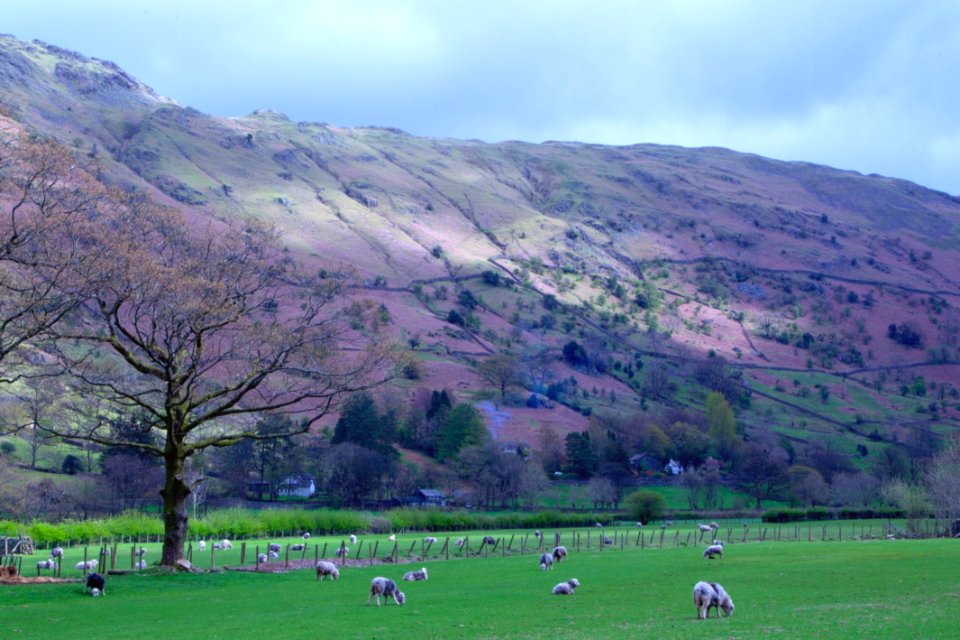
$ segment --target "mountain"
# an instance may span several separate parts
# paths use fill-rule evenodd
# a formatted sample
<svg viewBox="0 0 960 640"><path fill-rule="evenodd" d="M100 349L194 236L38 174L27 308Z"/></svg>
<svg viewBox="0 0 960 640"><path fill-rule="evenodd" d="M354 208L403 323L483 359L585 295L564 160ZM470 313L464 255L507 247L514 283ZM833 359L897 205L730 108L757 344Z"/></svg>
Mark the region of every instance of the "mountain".
<svg viewBox="0 0 960 640"><path fill-rule="evenodd" d="M420 365L385 398L391 402L445 387L464 400L493 384L482 382L477 364L503 353L526 365L523 380L502 403L492 390L481 405L497 439L537 445L544 427L561 434L587 428L591 413L665 420L702 411L707 391L720 390L730 400L748 437L773 433L786 449L822 444L865 466L890 447L923 453L959 424L960 416L960 198L902 180L720 149L640 144L620 147L568 142L496 143L415 137L396 129L294 122L278 112L260 111L238 119L207 115L155 93L116 65L35 41L29 44L4 35L0 39L0 110L6 123L55 138L98 161L103 180L150 193L196 218L262 217L280 226L294 255L316 266L351 265L359 276L358 294L376 298Z"/></svg>

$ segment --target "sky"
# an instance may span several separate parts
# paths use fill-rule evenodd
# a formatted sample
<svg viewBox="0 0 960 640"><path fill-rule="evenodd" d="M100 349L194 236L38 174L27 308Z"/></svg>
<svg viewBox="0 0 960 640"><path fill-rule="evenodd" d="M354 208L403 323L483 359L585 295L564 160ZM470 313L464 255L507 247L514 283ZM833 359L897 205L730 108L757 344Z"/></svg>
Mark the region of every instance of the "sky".
<svg viewBox="0 0 960 640"><path fill-rule="evenodd" d="M799 160L906 179L956 195L960 193L960 1L912 0L514 0L0 0L0 30L24 40L36 39L114 62L162 95L210 114L236 116L271 108L299 121L398 127L414 135L485 140L564 140L619 145L654 143L692 147L719 146L785 160Z"/></svg>

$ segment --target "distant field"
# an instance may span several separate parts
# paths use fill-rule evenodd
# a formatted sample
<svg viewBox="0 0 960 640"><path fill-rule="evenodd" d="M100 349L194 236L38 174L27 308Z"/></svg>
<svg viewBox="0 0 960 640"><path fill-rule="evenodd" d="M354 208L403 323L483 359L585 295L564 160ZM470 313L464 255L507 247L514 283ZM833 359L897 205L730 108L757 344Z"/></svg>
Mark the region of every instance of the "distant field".
<svg viewBox="0 0 960 640"><path fill-rule="evenodd" d="M728 543L724 560L704 561L697 546L572 552L569 560L550 572L540 572L534 554L457 560L427 560L411 566L386 565L344 569L340 581L317 583L310 570L281 574L219 573L203 575L134 575L109 578L107 598L82 597L79 584L0 587L0 637L29 639L76 638L76 621L82 620L84 636L99 638L175 637L185 639L308 638L749 638L953 638L960 595L954 572L943 570L960 562L960 546L949 540L909 541ZM427 582L401 584L408 597L407 607L366 607L368 581L377 574L399 580L405 570L426 565L431 575ZM692 584L701 579L723 583L737 605L733 617L706 621L695 620L691 597ZM574 576L584 584L572 597L550 596L552 585Z"/></svg>

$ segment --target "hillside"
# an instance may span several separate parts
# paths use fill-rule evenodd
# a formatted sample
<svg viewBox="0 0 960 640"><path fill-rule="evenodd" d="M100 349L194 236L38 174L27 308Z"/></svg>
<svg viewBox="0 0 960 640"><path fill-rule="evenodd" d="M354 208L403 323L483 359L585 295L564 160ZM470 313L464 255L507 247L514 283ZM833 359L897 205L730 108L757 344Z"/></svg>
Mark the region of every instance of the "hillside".
<svg viewBox="0 0 960 640"><path fill-rule="evenodd" d="M536 445L546 427L563 434L586 428L591 413L666 415L684 408L701 411L708 390L721 390L734 404L747 434L771 430L798 446L821 442L865 466L869 455L892 445L916 448L957 427L960 413L960 198L904 181L804 163L788 163L724 149L641 145L614 147L567 142L537 144L418 138L394 129L375 127L348 129L321 123L294 122L279 113L262 110L241 118L212 117L158 95L115 65L38 42L0 37L0 104L4 118L76 149L99 163L104 180L145 192L188 211L193 218L261 217L280 226L291 249L303 260L324 267L349 265L358 273L358 294L381 301L399 338L409 346L421 364L420 374L398 382L386 395L413 397L418 390L449 389L462 399L498 398L477 375L477 364L493 354L510 354L527 365L524 382L502 406L483 406L490 430L501 441ZM551 408L524 406L531 391L545 397L552 381ZM563 357L562 348L572 340L584 347L584 358Z"/></svg>

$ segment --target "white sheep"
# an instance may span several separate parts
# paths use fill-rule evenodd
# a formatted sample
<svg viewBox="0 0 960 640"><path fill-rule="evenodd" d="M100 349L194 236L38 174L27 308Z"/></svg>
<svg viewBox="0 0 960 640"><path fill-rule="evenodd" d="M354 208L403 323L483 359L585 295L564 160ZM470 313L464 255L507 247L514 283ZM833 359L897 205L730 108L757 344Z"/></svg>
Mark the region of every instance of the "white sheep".
<svg viewBox="0 0 960 640"><path fill-rule="evenodd" d="M698 523L697 522L697 526L700 532L708 532L712 533L713 532L713 528L709 525Z"/></svg>
<svg viewBox="0 0 960 640"><path fill-rule="evenodd" d="M335 550L335 555L338 557L342 557L346 558L349 554L350 548L345 546L341 546Z"/></svg>
<svg viewBox="0 0 960 640"><path fill-rule="evenodd" d="M458 548L463 546L465 542L463 538L458 538L454 543Z"/></svg>
<svg viewBox="0 0 960 640"><path fill-rule="evenodd" d="M142 559L147 553L147 549L146 549L142 547L135 551L136 558L137 557Z"/></svg>
<svg viewBox="0 0 960 640"><path fill-rule="evenodd" d="M51 558L62 558L64 552L61 546L55 546L51 551Z"/></svg>
<svg viewBox="0 0 960 640"><path fill-rule="evenodd" d="M228 539L223 539L221 543L222 549L232 549L233 547L231 541Z"/></svg>
<svg viewBox="0 0 960 640"><path fill-rule="evenodd" d="M198 543L198 550L203 552L206 548L206 544L205 540L200 540Z"/></svg>
<svg viewBox="0 0 960 640"><path fill-rule="evenodd" d="M567 556L567 549L563 546L558 546L553 549L552 554L555 561L559 563L563 561Z"/></svg>
<svg viewBox="0 0 960 640"><path fill-rule="evenodd" d="M303 544L292 544L294 545L290 545L289 549L292 551L301 551L305 550L305 545Z"/></svg>
<svg viewBox="0 0 960 640"><path fill-rule="evenodd" d="M355 545L357 542L357 536L353 534L352 533L349 537L350 544Z"/></svg>
<svg viewBox="0 0 960 640"><path fill-rule="evenodd" d="M268 546L268 551L277 552L278 554L281 550L281 544L277 543L269 543Z"/></svg>
<svg viewBox="0 0 960 640"><path fill-rule="evenodd" d="M335 564L328 561L322 560L316 563L317 580L322 581L325 576L330 576L334 580L338 580L339 576L339 571Z"/></svg>
<svg viewBox="0 0 960 640"><path fill-rule="evenodd" d="M272 551L272 550L268 552L268 558L274 559L278 559L279 557L279 552L277 551Z"/></svg>
<svg viewBox="0 0 960 640"><path fill-rule="evenodd" d="M301 537L305 540L309 539L311 536L312 535L308 532L304 532Z"/></svg>
<svg viewBox="0 0 960 640"><path fill-rule="evenodd" d="M721 560L723 557L723 544L714 544L707 547L703 553L703 557L709 559L713 559L714 556L718 556Z"/></svg>
<svg viewBox="0 0 960 640"><path fill-rule="evenodd" d="M535 530L534 533L535 538L540 539L542 535L541 531L537 530Z"/></svg>
<svg viewBox="0 0 960 640"><path fill-rule="evenodd" d="M52 558L50 559L42 560L37 562L37 569L54 569L56 566L56 561Z"/></svg>
<svg viewBox="0 0 960 640"><path fill-rule="evenodd" d="M380 596L382 595L388 604L391 596L397 604L402 606L405 601L405 594L399 590L397 586L392 580L382 577L375 577L371 582L370 592L367 603L369 606L371 598L375 597L377 606L380 606Z"/></svg>
<svg viewBox="0 0 960 640"><path fill-rule="evenodd" d="M388 538L389 541L391 542L395 542L396 540L396 536L395 534L391 534Z"/></svg>
<svg viewBox="0 0 960 640"><path fill-rule="evenodd" d="M76 570L83 571L91 571L97 568L99 561L94 559L89 560L80 562L75 565Z"/></svg>
<svg viewBox="0 0 960 640"><path fill-rule="evenodd" d="M719 525L720 526L716 521L709 523L709 525L708 525L711 529L715 530L719 529Z"/></svg>
<svg viewBox="0 0 960 640"><path fill-rule="evenodd" d="M260 563L264 563L268 562L268 558L267 554L265 554L261 553L257 555L257 562Z"/></svg>
<svg viewBox="0 0 960 640"><path fill-rule="evenodd" d="M426 544L433 544L437 542L437 538L430 536L428 536L423 538L423 542Z"/></svg>
<svg viewBox="0 0 960 640"><path fill-rule="evenodd" d="M580 582L575 577L567 581L558 584L552 589L552 594L557 595L572 595L575 589L580 586Z"/></svg>
<svg viewBox="0 0 960 640"><path fill-rule="evenodd" d="M136 561L134 565L135 569L142 570L146 569L147 565L146 561L141 559L141 560Z"/></svg>
<svg viewBox="0 0 960 640"><path fill-rule="evenodd" d="M214 542L211 548L215 551L223 550L225 548L222 543L218 542Z"/></svg>
<svg viewBox="0 0 960 640"><path fill-rule="evenodd" d="M693 587L693 600L695 605L696 615L697 619L705 619L709 617L709 611L712 607L717 609L717 615L719 618L721 609L728 616L732 615L734 608L733 601L720 584L700 581Z"/></svg>
<svg viewBox="0 0 960 640"><path fill-rule="evenodd" d="M552 555L548 553L542 553L539 560L540 564L541 570L545 571L548 569L552 569L554 560Z"/></svg>
<svg viewBox="0 0 960 640"><path fill-rule="evenodd" d="M428 579L428 573L426 568L422 568L417 571L411 571L404 574L403 579L405 581L424 581Z"/></svg>

